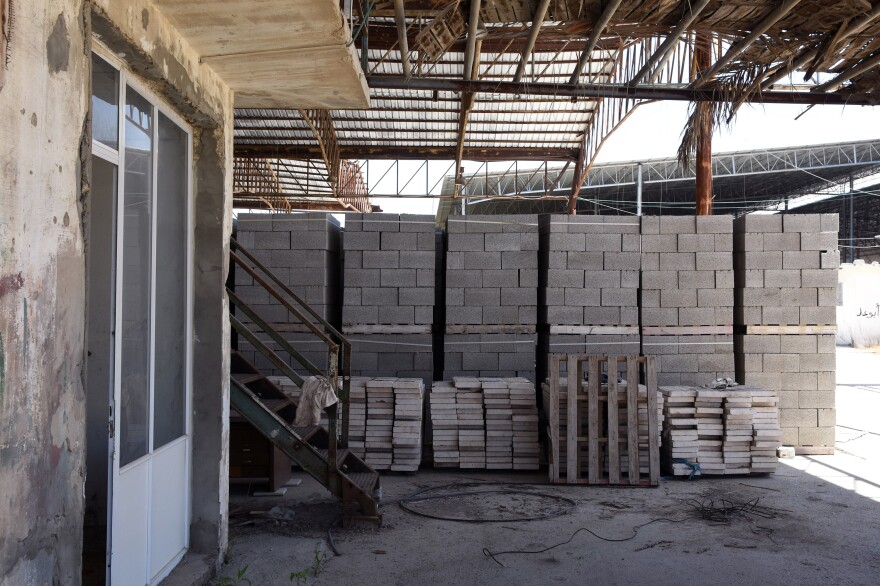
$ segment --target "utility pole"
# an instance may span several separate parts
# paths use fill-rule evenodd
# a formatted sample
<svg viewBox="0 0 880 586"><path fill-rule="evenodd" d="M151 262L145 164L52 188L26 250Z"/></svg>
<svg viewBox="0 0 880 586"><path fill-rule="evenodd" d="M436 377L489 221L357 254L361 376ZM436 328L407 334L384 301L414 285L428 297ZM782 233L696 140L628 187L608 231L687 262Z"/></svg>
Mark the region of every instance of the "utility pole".
<svg viewBox="0 0 880 586"><path fill-rule="evenodd" d="M697 103L695 107L702 110L699 120L698 141L696 151L696 215L712 215L712 143L713 105L709 102ZM704 71L711 67L712 43L711 35L704 33L697 33L695 39L695 49L694 56L698 72Z"/></svg>

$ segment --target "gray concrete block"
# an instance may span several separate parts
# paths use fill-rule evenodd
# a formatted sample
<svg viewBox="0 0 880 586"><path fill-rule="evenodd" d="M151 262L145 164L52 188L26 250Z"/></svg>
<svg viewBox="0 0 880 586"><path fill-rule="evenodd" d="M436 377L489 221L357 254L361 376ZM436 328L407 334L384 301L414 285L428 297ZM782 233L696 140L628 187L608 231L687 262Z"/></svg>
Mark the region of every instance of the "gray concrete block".
<svg viewBox="0 0 880 586"><path fill-rule="evenodd" d="M433 235L435 231L436 219L434 215L416 214L401 214L399 220L400 220L399 227L401 232L408 232L429 233Z"/></svg>
<svg viewBox="0 0 880 586"><path fill-rule="evenodd" d="M464 305L464 293L465 289L460 287L451 288L447 286L446 291L446 297L445 301L447 306L460 306Z"/></svg>
<svg viewBox="0 0 880 586"><path fill-rule="evenodd" d="M818 296L817 306L835 306L837 303L837 288L822 287L824 288L817 288Z"/></svg>
<svg viewBox="0 0 880 586"><path fill-rule="evenodd" d="M659 262L660 270L673 270L677 271L684 270L696 270L696 253L659 253Z"/></svg>
<svg viewBox="0 0 880 586"><path fill-rule="evenodd" d="M731 253L727 252L700 252L696 254L696 266L697 270L728 270L732 269L733 263L733 259Z"/></svg>
<svg viewBox="0 0 880 586"><path fill-rule="evenodd" d="M342 311L343 324L374 324L378 323L378 307L374 306L370 307L352 306L343 306Z"/></svg>
<svg viewBox="0 0 880 586"><path fill-rule="evenodd" d="M801 234L798 232L787 232L783 233L763 234L764 251L797 251L801 250Z"/></svg>
<svg viewBox="0 0 880 586"><path fill-rule="evenodd" d="M500 288L465 288L465 305L470 306L498 306L500 303Z"/></svg>
<svg viewBox="0 0 880 586"><path fill-rule="evenodd" d="M714 234L679 234L677 237L677 252L699 252L697 263L699 264L699 258L702 254L714 252L715 239Z"/></svg>
<svg viewBox="0 0 880 586"><path fill-rule="evenodd" d="M641 306L648 308L660 307L660 289L643 289L641 292L642 295L641 300Z"/></svg>
<svg viewBox="0 0 880 586"><path fill-rule="evenodd" d="M450 233L448 237L448 251L485 251L485 245L484 234L454 234Z"/></svg>
<svg viewBox="0 0 880 586"><path fill-rule="evenodd" d="M838 250L838 232L817 232L815 233L806 233L802 234L801 251L814 250L819 251L834 250Z"/></svg>
<svg viewBox="0 0 880 586"><path fill-rule="evenodd" d="M620 282L620 286L624 288L632 288L636 289L640 287L639 286L640 271L631 270L633 271L621 271ZM585 277L585 284L586 280L590 277Z"/></svg>
<svg viewBox="0 0 880 586"><path fill-rule="evenodd" d="M538 269L538 255L533 251L503 251L501 254L501 263L500 268L505 269ZM504 233L503 236L510 236Z"/></svg>
<svg viewBox="0 0 880 586"><path fill-rule="evenodd" d="M547 306L547 319L549 324L554 325L581 325L584 319L583 307L571 306Z"/></svg>
<svg viewBox="0 0 880 586"><path fill-rule="evenodd" d="M405 250L399 252L399 268L415 268L434 269L436 257L433 251Z"/></svg>
<svg viewBox="0 0 880 586"><path fill-rule="evenodd" d="M519 306L486 306L482 308L482 321L483 325L515 325L519 323Z"/></svg>
<svg viewBox="0 0 880 586"><path fill-rule="evenodd" d="M782 251L766 251L764 252L750 252L745 254L743 268L747 270L756 269L772 270L775 269L782 269Z"/></svg>
<svg viewBox="0 0 880 586"><path fill-rule="evenodd" d="M588 270L604 270L604 254L601 252L592 252L572 251L567 254L567 261L565 266L559 267L554 267L551 261L551 268L562 268Z"/></svg>
<svg viewBox="0 0 880 586"><path fill-rule="evenodd" d="M417 234L417 249L421 251L435 251L436 238L435 233L421 233L421 232Z"/></svg>
<svg viewBox="0 0 880 586"><path fill-rule="evenodd" d="M715 307L681 307L678 312L678 326L691 326L716 325Z"/></svg>
<svg viewBox="0 0 880 586"><path fill-rule="evenodd" d="M446 283L447 287L455 288L478 287L482 287L482 273L478 271L459 270L455 269L450 269L446 271Z"/></svg>
<svg viewBox="0 0 880 586"><path fill-rule="evenodd" d="M414 310L412 306L391 305L379 306L379 323L386 324L404 324L408 325L414 323Z"/></svg>
<svg viewBox="0 0 880 586"><path fill-rule="evenodd" d="M684 289L663 289L661 292L661 307L667 308L690 307L695 307L697 304L697 297L696 290Z"/></svg>
<svg viewBox="0 0 880 586"><path fill-rule="evenodd" d="M780 335L742 335L742 347L744 353L762 354L769 353L780 353L781 347Z"/></svg>
<svg viewBox="0 0 880 586"><path fill-rule="evenodd" d="M462 306L447 306L446 313L446 323L456 325L481 325L483 321L482 307Z"/></svg>
<svg viewBox="0 0 880 586"><path fill-rule="evenodd" d="M835 391L800 391L798 394L798 404L800 408L835 408Z"/></svg>
<svg viewBox="0 0 880 586"><path fill-rule="evenodd" d="M382 287L408 287L415 286L417 273L415 269L380 269L380 283Z"/></svg>
<svg viewBox="0 0 880 586"><path fill-rule="evenodd" d="M800 323L806 325L831 325L836 324L836 307L800 307Z"/></svg>
<svg viewBox="0 0 880 586"><path fill-rule="evenodd" d="M642 325L647 326L678 326L678 308L642 308Z"/></svg>
<svg viewBox="0 0 880 586"><path fill-rule="evenodd" d="M604 260L604 270L639 270L641 267L641 254L633 252L606 252Z"/></svg>
<svg viewBox="0 0 880 586"><path fill-rule="evenodd" d="M362 305L361 298L361 288L353 287L345 287L343 294L343 305L354 306L358 306Z"/></svg>
<svg viewBox="0 0 880 586"><path fill-rule="evenodd" d="M832 251L825 251L820 253L820 268L825 269L839 269L841 256L839 250Z"/></svg>
<svg viewBox="0 0 880 586"><path fill-rule="evenodd" d="M697 305L702 308L734 307L734 289L697 289ZM729 325L727 324L718 324L721 325Z"/></svg>
<svg viewBox="0 0 880 586"><path fill-rule="evenodd" d="M619 252L622 251L622 238L620 234L584 234L584 246L583 250L588 251ZM637 248L635 252L639 252Z"/></svg>
<svg viewBox="0 0 880 586"><path fill-rule="evenodd" d="M482 275L482 282L484 286L499 287L516 287L520 286L520 273L524 273L533 274L535 279L534 287L537 287L537 270L533 269L528 269L516 270L512 269L506 270L484 270L480 271Z"/></svg>
<svg viewBox="0 0 880 586"><path fill-rule="evenodd" d="M660 216L643 216L641 219L641 231L642 235L654 235L660 233Z"/></svg>
<svg viewBox="0 0 880 586"><path fill-rule="evenodd" d="M435 287L436 283L436 275L434 269L416 269L417 277L415 287Z"/></svg>
<svg viewBox="0 0 880 586"><path fill-rule="evenodd" d="M582 307L589 306L594 307L602 305L602 294L600 289L592 288L565 288L564 304L568 306L577 307ZM609 303L608 305L613 305Z"/></svg>
<svg viewBox="0 0 880 586"><path fill-rule="evenodd" d="M417 325L432 325L434 322L434 309L433 305L419 306L415 306L415 314L414 323Z"/></svg>
<svg viewBox="0 0 880 586"><path fill-rule="evenodd" d="M779 214L748 214L735 220L735 231L739 231L747 233L759 233L774 232L778 233L783 231L783 216Z"/></svg>
<svg viewBox="0 0 880 586"><path fill-rule="evenodd" d="M467 270L494 269L499 269L501 266L501 252L468 252L464 258L464 268Z"/></svg>
<svg viewBox="0 0 880 586"><path fill-rule="evenodd" d="M785 214L782 216L783 224L783 232L819 232L821 229L821 216L818 214Z"/></svg>
<svg viewBox="0 0 880 586"><path fill-rule="evenodd" d="M677 234L696 233L696 225L695 216L660 216L660 234Z"/></svg>
<svg viewBox="0 0 880 586"><path fill-rule="evenodd" d="M362 230L366 232L373 232L390 233L399 232L400 228L400 215L391 213L372 213L363 215L361 223Z"/></svg>
<svg viewBox="0 0 880 586"><path fill-rule="evenodd" d="M823 232L832 232L836 233L839 232L839 215L835 213L820 214L820 230Z"/></svg>
<svg viewBox="0 0 880 586"><path fill-rule="evenodd" d="M665 285L660 288L700 289L706 289L716 287L716 272L711 270L702 270L698 271L689 271L671 272L677 276L677 282L673 281L671 285ZM643 286L648 287L648 285Z"/></svg>
<svg viewBox="0 0 880 586"><path fill-rule="evenodd" d="M580 234L554 233L549 235L549 242L550 250L577 251L586 251L585 244L585 234Z"/></svg>
<svg viewBox="0 0 880 586"><path fill-rule="evenodd" d="M632 307L637 306L637 291L634 289L611 288L601 289L601 296L602 306L619 307Z"/></svg>
<svg viewBox="0 0 880 586"><path fill-rule="evenodd" d="M548 287L579 288L584 287L584 271L569 269L559 269L548 272Z"/></svg>
<svg viewBox="0 0 880 586"><path fill-rule="evenodd" d="M623 271L615 270L604 270L600 271L585 271L584 281L586 287L597 288L617 288L621 287L621 276Z"/></svg>
<svg viewBox="0 0 880 586"><path fill-rule="evenodd" d="M660 253L644 253L644 251L641 255L641 268L644 272L644 270L660 270Z"/></svg>
<svg viewBox="0 0 880 586"><path fill-rule="evenodd" d="M659 234L655 235L642 235L642 252L657 252L661 253L668 252L678 252L678 236L674 234Z"/></svg>
<svg viewBox="0 0 880 586"><path fill-rule="evenodd" d="M817 269L821 268L821 255L825 254L818 251L783 251L783 269Z"/></svg>
<svg viewBox="0 0 880 586"><path fill-rule="evenodd" d="M729 233L727 234L714 234L714 250L717 252L731 252L734 250L733 241L733 235Z"/></svg>
<svg viewBox="0 0 880 586"><path fill-rule="evenodd" d="M379 306L396 306L399 302L397 288L381 287L365 287L361 289L362 305L368 306L372 305Z"/></svg>
<svg viewBox="0 0 880 586"><path fill-rule="evenodd" d="M762 323L769 325L798 325L800 322L800 309L797 307L762 307Z"/></svg>
<svg viewBox="0 0 880 586"><path fill-rule="evenodd" d="M568 268L569 260L569 253L560 251L550 251L548 258L548 269L563 269ZM502 269L503 267L504 259L502 256ZM601 266L601 252L599 261ZM573 269L577 267L569 267Z"/></svg>
<svg viewBox="0 0 880 586"><path fill-rule="evenodd" d="M733 231L733 216L729 215L714 215L710 216L696 216L696 232L699 234L731 234Z"/></svg>
<svg viewBox="0 0 880 586"><path fill-rule="evenodd" d="M838 271L833 269L806 269L802 271L802 286L807 287L828 288L837 287L838 279Z"/></svg>
<svg viewBox="0 0 880 586"><path fill-rule="evenodd" d="M764 283L765 287L801 287L801 274L800 270L766 270L764 274Z"/></svg>
<svg viewBox="0 0 880 586"><path fill-rule="evenodd" d="M378 232L350 232L346 230L343 241L344 248L346 252L350 250L370 250L375 251L380 249L380 236Z"/></svg>
<svg viewBox="0 0 880 586"><path fill-rule="evenodd" d="M537 290L533 288L502 288L500 291L500 304L506 306L510 305L521 306L537 306Z"/></svg>
<svg viewBox="0 0 880 586"><path fill-rule="evenodd" d="M362 259L364 269L377 269L388 268L395 269L399 268L399 251L392 251L383 250L381 251L364 251Z"/></svg>
<svg viewBox="0 0 880 586"><path fill-rule="evenodd" d="M486 234L485 239L485 251L520 251L522 243L522 235L518 233L502 233L500 234Z"/></svg>
<svg viewBox="0 0 880 586"><path fill-rule="evenodd" d="M641 252L641 236L638 234L621 234L621 251L626 252Z"/></svg>
<svg viewBox="0 0 880 586"><path fill-rule="evenodd" d="M346 287L374 287L380 285L380 271L369 269L352 269L345 271L345 281Z"/></svg>
<svg viewBox="0 0 880 586"><path fill-rule="evenodd" d="M538 320L537 306L518 306L518 318L516 323L524 325L536 325Z"/></svg>
<svg viewBox="0 0 880 586"><path fill-rule="evenodd" d="M435 290L430 287L409 287L399 289L398 294L400 305L427 306L434 306Z"/></svg>
<svg viewBox="0 0 880 586"><path fill-rule="evenodd" d="M416 233L382 232L380 240L381 250L395 250L400 251L407 250L411 251L417 249L418 238Z"/></svg>
<svg viewBox="0 0 880 586"><path fill-rule="evenodd" d="M262 249L285 250L290 250L291 246L291 234L288 232L271 232L262 231L253 233L253 249L258 250Z"/></svg>
<svg viewBox="0 0 880 586"><path fill-rule="evenodd" d="M545 288L546 293L545 304L548 306L553 305L565 305L565 294L566 288L561 288L556 287L552 288Z"/></svg>
<svg viewBox="0 0 880 586"><path fill-rule="evenodd" d="M818 307L818 289L814 288L805 288L797 287L795 288L781 288L781 302L783 306L808 307Z"/></svg>
<svg viewBox="0 0 880 586"><path fill-rule="evenodd" d="M764 270L745 270L740 272L744 277L744 284L745 288L759 289L764 287Z"/></svg>

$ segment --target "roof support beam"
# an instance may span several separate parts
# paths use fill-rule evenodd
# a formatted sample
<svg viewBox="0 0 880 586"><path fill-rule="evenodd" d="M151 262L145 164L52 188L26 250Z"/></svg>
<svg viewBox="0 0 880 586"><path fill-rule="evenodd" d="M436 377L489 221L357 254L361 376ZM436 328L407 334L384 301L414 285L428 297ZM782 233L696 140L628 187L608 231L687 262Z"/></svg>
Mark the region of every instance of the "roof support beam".
<svg viewBox="0 0 880 586"><path fill-rule="evenodd" d="M333 121L329 110L308 109L310 110L298 110L306 123L312 131L318 143L318 147L328 173L327 180L335 195L337 191L341 156L337 136L333 125Z"/></svg>
<svg viewBox="0 0 880 586"><path fill-rule="evenodd" d="M466 47L464 63L464 79L470 81L474 67L476 44L479 21L480 6L482 0L471 0L470 5L470 11L468 25L467 43Z"/></svg>
<svg viewBox="0 0 880 586"><path fill-rule="evenodd" d="M456 146L405 146L398 144L386 145L378 144L344 146L340 148L340 155L346 159L377 159L423 160L428 159L454 161L457 155ZM537 147L469 147L465 146L462 155L462 160L479 161L511 161L515 160L554 161L565 161L576 160L578 148L561 148L557 146ZM321 154L316 146L308 146L280 144L276 145L261 145L235 144L235 157L285 158L302 160L320 158Z"/></svg>
<svg viewBox="0 0 880 586"><path fill-rule="evenodd" d="M399 76L368 76L368 84L372 88L422 90L454 92L474 92L494 94L514 94L522 96L547 96L577 98L625 98L641 100L707 101L714 102L722 101L723 97L710 89L674 87L632 87L620 84L585 84L575 85L544 83L522 83L487 81L464 81L457 79L432 79L412 78L407 80ZM778 91L749 96L746 101L773 104L875 105L871 98L797 91L787 92Z"/></svg>
<svg viewBox="0 0 880 586"><path fill-rule="evenodd" d="M681 36L691 25L697 17L708 4L711 0L698 0L698 2L692 6L688 13L683 17L672 31L644 65L629 82L629 85L635 85L641 82L655 67L660 61L665 59L668 54L675 49Z"/></svg>
<svg viewBox="0 0 880 586"><path fill-rule="evenodd" d="M834 91L844 83L869 71L880 65L880 53L863 60L853 67L830 80L814 88L813 91L817 93Z"/></svg>
<svg viewBox="0 0 880 586"><path fill-rule="evenodd" d="M580 76L593 51L594 51L605 28L610 21L614 13L623 1L621 0L610 0L606 6L602 14L592 30L585 47L570 79L568 84L575 85L579 82Z"/></svg>
<svg viewBox="0 0 880 586"><path fill-rule="evenodd" d="M522 53L513 81L517 83L521 81L523 75L527 64L534 48L536 41L550 4L550 0L541 0L534 14L532 24L527 41Z"/></svg>
<svg viewBox="0 0 880 586"><path fill-rule="evenodd" d="M753 28L747 36L730 46L727 52L707 70L700 74L698 78L691 85L695 87L702 86L714 77L725 67L741 54L756 40L792 10L801 0L786 0L775 9Z"/></svg>
<svg viewBox="0 0 880 586"><path fill-rule="evenodd" d="M411 74L410 68L406 21L405 20L404 0L394 0L394 5L395 19L397 27L399 47L401 54L404 77L409 78Z"/></svg>

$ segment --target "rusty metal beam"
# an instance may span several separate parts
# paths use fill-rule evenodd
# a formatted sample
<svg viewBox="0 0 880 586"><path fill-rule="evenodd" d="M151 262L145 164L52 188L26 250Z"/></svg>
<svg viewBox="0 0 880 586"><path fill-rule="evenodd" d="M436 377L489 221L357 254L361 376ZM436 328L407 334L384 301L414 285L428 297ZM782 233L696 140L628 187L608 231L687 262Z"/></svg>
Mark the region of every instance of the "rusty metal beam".
<svg viewBox="0 0 880 586"><path fill-rule="evenodd" d="M696 179L696 215L712 215L712 156L711 152L713 123L712 104L697 104L698 124L695 167ZM699 70L703 70L711 64L712 38L708 33L697 33L694 50L694 59Z"/></svg>
<svg viewBox="0 0 880 586"><path fill-rule="evenodd" d="M574 85L578 84L583 69L597 45L603 31L622 2L622 0L612 0L606 4L604 10L599 19L593 27L586 45L574 70L569 80L569 84Z"/></svg>
<svg viewBox="0 0 880 586"><path fill-rule="evenodd" d="M422 90L460 92L476 92L494 94L511 94L523 96L553 96L567 98L625 98L641 100L698 101L719 102L724 101L724 97L711 89L698 88L629 86L622 84L581 84L572 86L567 84L466 81L455 79L422 79L412 78L408 80L394 76L368 76L370 88ZM793 91L789 92L777 91L748 96L746 101L758 103L775 104L875 105L875 98L825 93Z"/></svg>
<svg viewBox="0 0 880 586"><path fill-rule="evenodd" d="M526 43L522 51L521 58L518 64L513 80L516 83L520 82L524 73L526 65L532 53L549 6L551 0L540 0L533 17L532 23Z"/></svg>
<svg viewBox="0 0 880 586"><path fill-rule="evenodd" d="M327 180L335 194L338 186L338 181L340 161L339 145L332 118L329 110L311 109L307 110L299 110L300 115L312 131L318 143L318 147L325 164L328 173Z"/></svg>
<svg viewBox="0 0 880 586"><path fill-rule="evenodd" d="M347 159L365 159L440 160L454 161L456 157L456 146L403 146L399 144L385 145L370 144L345 146L340 147L340 155ZM556 161L573 161L577 158L578 148L542 147L469 147L465 146L462 156L462 160L479 161L511 161L515 160ZM316 146L308 146L277 144L265 145L246 145L236 144L235 149L235 157L276 157L302 160L320 158L320 153Z"/></svg>
<svg viewBox="0 0 880 586"><path fill-rule="evenodd" d="M409 48L407 34L407 28L405 19L404 0L394 0L394 10L398 36L398 40L402 61L403 73L406 78L409 78L411 74L409 58Z"/></svg>

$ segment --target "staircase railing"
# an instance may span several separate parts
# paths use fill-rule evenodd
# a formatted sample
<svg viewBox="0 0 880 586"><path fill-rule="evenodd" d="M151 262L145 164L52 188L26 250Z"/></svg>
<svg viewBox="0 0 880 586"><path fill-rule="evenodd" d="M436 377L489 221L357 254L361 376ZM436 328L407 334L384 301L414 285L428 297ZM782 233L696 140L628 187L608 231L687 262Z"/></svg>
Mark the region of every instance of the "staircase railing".
<svg viewBox="0 0 880 586"><path fill-rule="evenodd" d="M348 446L349 424L349 399L351 376L351 344L342 334L263 264L233 238L230 238L230 261L243 270L275 299L297 320L326 345L328 353L328 368L326 374L304 356L269 323L261 317L227 286L227 293L231 303L307 371L315 376L327 376L337 393L342 410L341 444L344 448ZM303 379L289 364L234 315L230 315L231 324L233 328L276 367L298 385L302 385ZM339 409L332 407L327 409L330 440L328 455L331 466L336 466Z"/></svg>

